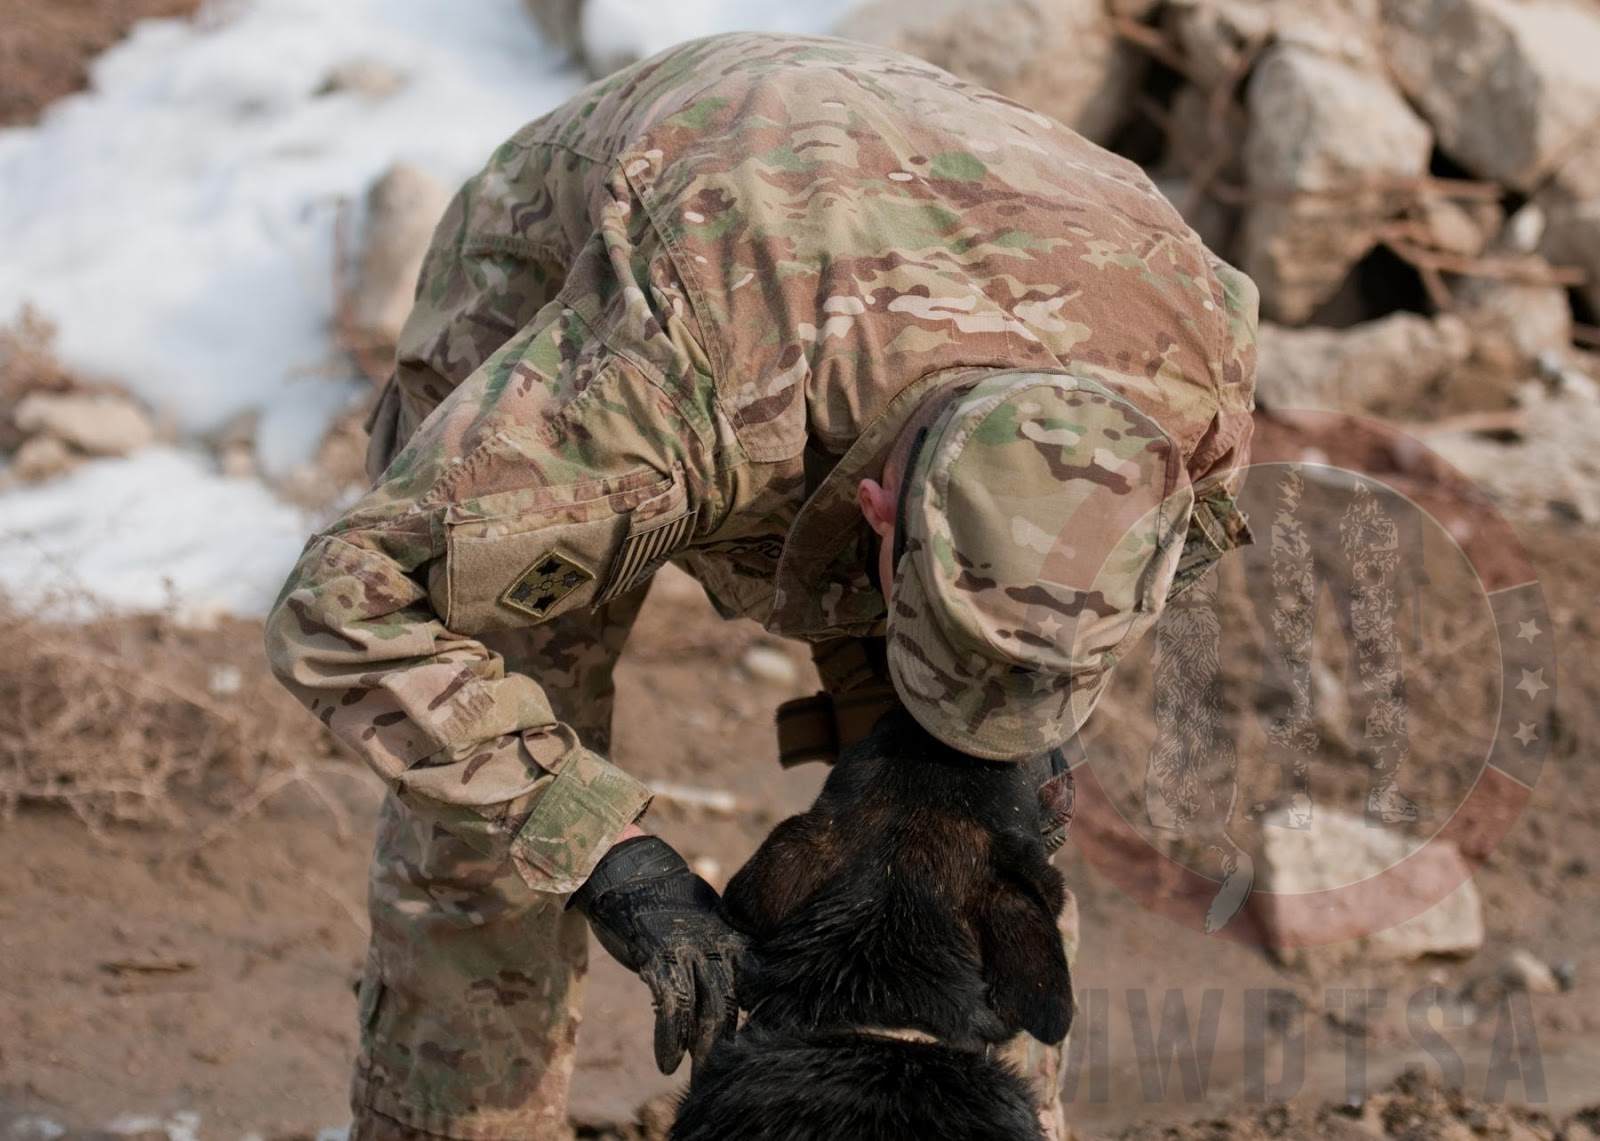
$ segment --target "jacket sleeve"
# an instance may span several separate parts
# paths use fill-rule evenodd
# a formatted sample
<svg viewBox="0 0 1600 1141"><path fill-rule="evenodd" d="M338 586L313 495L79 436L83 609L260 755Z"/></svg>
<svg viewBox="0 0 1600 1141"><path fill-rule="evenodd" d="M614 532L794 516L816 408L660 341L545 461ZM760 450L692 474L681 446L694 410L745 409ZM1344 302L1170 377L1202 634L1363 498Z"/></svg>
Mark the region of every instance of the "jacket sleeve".
<svg viewBox="0 0 1600 1141"><path fill-rule="evenodd" d="M689 446L670 400L630 366L589 345L571 314L508 342L441 405L384 473L383 481L336 523L310 540L267 620L265 638L274 673L329 729L367 761L403 801L491 857L508 854L532 888L557 893L575 891L619 833L643 812L650 798L645 786L590 750L559 720L538 680L513 673L477 636L525 626L604 599L641 581L638 559L625 560L630 583L614 578L636 535L686 534L693 521L686 468Z"/></svg>
<svg viewBox="0 0 1600 1141"><path fill-rule="evenodd" d="M1220 411L1214 430L1206 437L1193 460L1193 477L1203 499L1206 486L1223 489L1229 497L1236 494L1242 482L1248 460L1255 402L1259 292L1251 279L1221 259L1208 253L1214 307L1218 330L1213 352Z"/></svg>

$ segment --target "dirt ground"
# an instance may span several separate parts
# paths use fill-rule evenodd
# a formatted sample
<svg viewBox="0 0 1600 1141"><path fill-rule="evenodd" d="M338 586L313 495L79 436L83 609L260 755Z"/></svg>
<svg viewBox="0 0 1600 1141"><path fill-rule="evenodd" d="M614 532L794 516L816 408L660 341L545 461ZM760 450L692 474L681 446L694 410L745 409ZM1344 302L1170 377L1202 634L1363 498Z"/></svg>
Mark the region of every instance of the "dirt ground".
<svg viewBox="0 0 1600 1141"><path fill-rule="evenodd" d="M0 0L0 75L0 127L32 123L50 102L85 87L92 58L122 38L137 21L150 18L188 16L199 6L200 0Z"/></svg>
<svg viewBox="0 0 1600 1141"><path fill-rule="evenodd" d="M290 1137L343 1123L346 1079L354 1047L352 989L365 945L364 878L380 785L350 764L316 779L342 814L296 783L238 822L186 795L182 827L111 827L98 836L66 809L24 807L0 829L0 860L15 870L0 883L0 1137L7 1118L42 1116L75 1129L186 1120L178 1115L198 1112L203 1136ZM655 827L717 880L725 879L781 815L805 805L821 780L820 771L785 773L777 767L769 722L776 702L815 686L803 648L785 645L797 679L787 687L756 679L738 664L750 646L777 643L750 623L722 624L691 580L675 574L658 581L621 671L615 758L641 777L731 793L739 802L735 813L680 806L668 796L651 815ZM649 1001L641 984L596 952L574 1115L597 1124L630 1120L641 1099L670 1087L649 1061ZM157 634L154 624L139 623L146 637L177 637L212 670L228 654L238 659L245 693L255 685L259 630L245 622L198 634ZM308 750L321 748L308 721Z"/></svg>
<svg viewBox="0 0 1600 1141"><path fill-rule="evenodd" d="M1600 988L1595 981L1600 892L1594 857L1600 833L1600 775L1582 745L1595 731L1600 689L1591 604L1600 536L1544 524L1520 532L1543 582L1561 653L1556 743L1529 804L1477 873L1489 939L1475 957L1385 965L1317 961L1292 969L1277 965L1249 939L1213 939L1152 912L1085 856L1109 822L1082 814L1059 862L1082 907L1080 1063L1071 1116L1085 1135L1208 1136L1224 1107L1240 1107L1229 1128L1266 1129L1253 1100L1292 1092L1288 1121L1305 1122L1355 1098L1338 1121L1360 1125L1365 1097L1414 1065L1436 1078L1453 1072L1469 1096L1486 1102L1530 1102L1555 1121L1596 1100L1600 1060ZM217 794L187 795L181 827L112 827L97 836L65 810L23 806L0 836L0 963L0 1118L21 1138L42 1119L76 1130L198 1129L198 1136L304 1137L345 1122L345 1083L354 1047L352 986L363 951L363 878L378 787L362 770L318 769L317 785L341 812L292 781L243 820L231 821ZM671 570L659 576L620 670L616 761L648 779L733 794L733 813L662 799L651 822L717 881L731 873L777 819L809 801L822 772L779 770L769 724L775 704L814 685L803 648L778 642L748 623L721 623L691 580ZM594 1131L624 1127L642 1101L674 1087L649 1062L649 1010L644 988L596 951L572 1113ZM1095 763L1107 788L1137 785L1150 735L1138 690L1148 672L1147 655L1136 655L1097 715ZM145 636L179 640L195 658L236 657L249 694L259 671L253 624L235 623L214 631L178 635L147 623ZM1492 976L1514 946L1572 968L1569 992L1501 997ZM1210 991L1218 1013L1211 1055L1158 1062L1163 1014L1176 1002L1196 1026ZM1252 1087L1252 1002L1268 1007L1266 1092ZM778 647L795 666L791 682L753 673L742 664L755 645ZM1447 518L1454 491L1425 476L1393 474ZM1284 1042L1303 1040L1303 1082L1275 1086ZM1441 987L1449 1008L1416 1021L1407 1008L1427 987ZM1319 802L1358 808L1359 781L1318 787ZM1419 746L1412 787L1433 789L1432 768L1456 769ZM1280 428L1265 427L1267 447L1331 448L1357 438L1271 441ZM1347 1008L1344 987L1382 992L1382 1010ZM1434 669L1420 689L1448 688L1456 655ZM1154 848L1123 853L1163 875ZM1228 682L1248 703L1253 679L1238 675ZM308 756L323 747L308 726ZM1199 1132L1162 1133L1168 1122Z"/></svg>

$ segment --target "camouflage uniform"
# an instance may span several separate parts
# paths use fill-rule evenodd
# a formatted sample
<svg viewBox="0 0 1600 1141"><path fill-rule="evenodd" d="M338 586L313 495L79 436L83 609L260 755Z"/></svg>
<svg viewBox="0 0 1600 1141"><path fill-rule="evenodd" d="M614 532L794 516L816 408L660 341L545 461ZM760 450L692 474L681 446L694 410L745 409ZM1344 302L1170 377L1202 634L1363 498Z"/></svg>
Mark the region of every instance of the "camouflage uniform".
<svg viewBox="0 0 1600 1141"><path fill-rule="evenodd" d="M1024 107L897 53L829 40L730 35L687 44L611 76L517 133L457 195L437 231L401 343L398 370L373 419L376 487L309 544L267 622L268 653L281 680L391 785L373 876L374 944L361 994L365 1041L357 1079L357 1136L437 1134L469 1138L560 1136L583 940L561 904L650 799L646 787L604 759L612 667L651 572L669 558L696 575L720 610L819 644L886 633L885 603L865 572L873 546L853 500L856 480L878 472L901 427L931 393L972 392L998 371L1038 374L1091 397L1100 434L1125 421L1162 436L1163 495L1177 496L1159 536L1166 581L1225 542L1229 481L1248 439L1254 294L1247 281L1214 259L1138 169ZM922 702L949 703L940 675L907 676ZM925 579L955 565L929 536ZM1152 611L1160 600L1145 580L1137 604Z"/></svg>

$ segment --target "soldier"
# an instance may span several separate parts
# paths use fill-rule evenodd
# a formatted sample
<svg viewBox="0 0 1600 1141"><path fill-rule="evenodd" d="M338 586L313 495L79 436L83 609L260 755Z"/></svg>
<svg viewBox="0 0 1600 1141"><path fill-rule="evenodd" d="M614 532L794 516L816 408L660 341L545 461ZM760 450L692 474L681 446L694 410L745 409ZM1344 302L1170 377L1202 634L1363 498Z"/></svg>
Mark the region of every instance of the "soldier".
<svg viewBox="0 0 1600 1141"><path fill-rule="evenodd" d="M840 41L741 35L694 41L611 76L517 133L455 197L432 241L393 376L371 420L374 490L308 545L267 622L267 648L279 678L388 782L371 881L372 943L359 1001L362 1034L352 1139L563 1137L588 918L606 947L650 984L657 1007L656 1059L666 1071L733 1025L731 958L739 947L710 890L640 824L650 792L606 759L614 665L652 572L669 559L695 574L719 609L815 644L829 709L847 739L888 701L901 701L932 734L979 757L1020 761L1049 753L1080 728L1114 663L1174 594L1244 536L1231 496L1250 433L1255 295L1251 283L1210 255L1138 169L1031 110L904 55ZM790 753L809 748L797 716Z"/></svg>

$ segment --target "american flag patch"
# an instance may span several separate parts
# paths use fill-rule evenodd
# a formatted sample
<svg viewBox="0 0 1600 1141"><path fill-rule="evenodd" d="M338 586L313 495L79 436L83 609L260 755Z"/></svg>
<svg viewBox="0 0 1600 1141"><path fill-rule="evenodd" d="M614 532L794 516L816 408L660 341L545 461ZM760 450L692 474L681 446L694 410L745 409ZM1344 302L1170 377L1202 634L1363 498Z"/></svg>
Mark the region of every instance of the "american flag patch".
<svg viewBox="0 0 1600 1141"><path fill-rule="evenodd" d="M615 559L605 586L596 597L593 606L603 605L642 584L680 549L691 532L697 513L692 511L673 519L652 525L628 537Z"/></svg>

